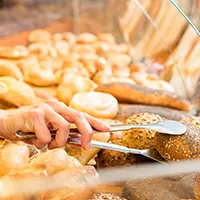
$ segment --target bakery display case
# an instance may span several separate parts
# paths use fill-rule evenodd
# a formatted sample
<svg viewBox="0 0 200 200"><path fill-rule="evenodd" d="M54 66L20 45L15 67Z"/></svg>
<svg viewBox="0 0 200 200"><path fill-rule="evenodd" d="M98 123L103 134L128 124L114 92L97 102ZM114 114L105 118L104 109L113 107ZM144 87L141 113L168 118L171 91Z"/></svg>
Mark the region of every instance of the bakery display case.
<svg viewBox="0 0 200 200"><path fill-rule="evenodd" d="M1 139L0 158L0 199L30 200L34 199L49 200L99 200L103 199L114 200L120 199L129 200L163 200L200 199L200 178L199 174L200 158L200 48L200 0L194 0L94 0L45 0L41 1L27 0L0 1L0 109L5 111L9 114L32 105L55 101L59 101L71 108L98 118L111 125L133 124L138 125L150 124L168 120L175 120L185 125L187 131L181 135L170 135L146 128L138 128L129 130L105 132L94 134L92 139L107 145L116 145L114 150L91 146L87 151L78 145L68 141L64 147L51 150L45 149L40 150L22 140L15 142ZM139 153L126 153L115 150L121 148L130 148ZM147 150L152 150L153 154L148 157L141 154ZM153 158L158 158L163 161L159 164ZM76 128L75 124L70 124L71 128Z"/></svg>

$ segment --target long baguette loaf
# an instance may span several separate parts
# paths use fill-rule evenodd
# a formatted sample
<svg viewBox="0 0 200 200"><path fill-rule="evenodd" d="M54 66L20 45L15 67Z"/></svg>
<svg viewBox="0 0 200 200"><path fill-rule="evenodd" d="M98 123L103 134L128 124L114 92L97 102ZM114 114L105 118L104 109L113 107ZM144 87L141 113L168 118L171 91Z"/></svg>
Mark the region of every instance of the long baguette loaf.
<svg viewBox="0 0 200 200"><path fill-rule="evenodd" d="M189 102L178 97L176 94L160 90L157 90L146 88L142 86L128 83L124 83L114 82L114 83L99 85L96 90L100 92L110 93L111 94L115 97L116 97L119 102L126 103L134 103L150 105L163 106L185 111L189 111L190 110L190 106Z"/></svg>

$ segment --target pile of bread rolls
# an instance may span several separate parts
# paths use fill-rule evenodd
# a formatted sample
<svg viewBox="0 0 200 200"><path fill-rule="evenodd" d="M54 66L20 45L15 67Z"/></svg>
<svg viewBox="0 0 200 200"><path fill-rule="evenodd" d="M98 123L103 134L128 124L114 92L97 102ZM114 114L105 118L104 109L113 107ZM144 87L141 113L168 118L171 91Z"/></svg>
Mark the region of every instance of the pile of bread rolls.
<svg viewBox="0 0 200 200"><path fill-rule="evenodd" d="M189 113L191 105L188 101L177 96L171 84L163 79L167 69L162 65L150 59L134 60L134 48L126 43L117 44L113 35L106 33L95 35L88 33L76 35L71 32L52 34L42 28L30 32L26 46L0 46L0 109L17 109L23 106L32 105L50 99L56 99L75 109L101 119L111 124L129 123L138 124L145 124L157 122L161 120L172 119L180 120L188 126L188 132L182 136L170 136L143 129L138 129L122 132L95 134L92 139L96 140L121 145L132 148L141 149L155 148L166 161L178 161L184 159L191 159L200 158L199 135L200 131L199 118L191 117ZM24 144L6 143L0 149L0 174L2 183L6 179L41 176L50 176L54 178L68 174L76 175L72 168L78 169L77 176L84 179L84 184L72 190L66 187L53 191L46 191L36 195L37 199L89 199L94 192L94 188L87 187L87 175L97 176L95 168L86 166L92 163L96 168L124 165L131 165L151 161L141 156L120 153L115 151L103 150L92 147L87 151L76 145L68 144L62 149L41 152ZM96 194L92 199L107 198L103 195ZM15 199L31 199L33 196L20 196ZM121 198L108 195L110 199ZM128 195L123 195L128 199Z"/></svg>

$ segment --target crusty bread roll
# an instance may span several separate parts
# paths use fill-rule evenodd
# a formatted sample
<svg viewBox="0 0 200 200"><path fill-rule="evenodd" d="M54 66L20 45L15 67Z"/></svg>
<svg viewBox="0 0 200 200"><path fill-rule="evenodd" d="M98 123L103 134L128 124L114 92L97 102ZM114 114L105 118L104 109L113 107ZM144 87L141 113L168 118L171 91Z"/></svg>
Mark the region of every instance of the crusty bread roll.
<svg viewBox="0 0 200 200"><path fill-rule="evenodd" d="M71 52L76 53L82 54L83 53L88 53L95 54L96 51L94 47L90 44L77 44L73 46L72 45Z"/></svg>
<svg viewBox="0 0 200 200"><path fill-rule="evenodd" d="M104 118L114 118L116 115L118 111L118 103L117 101L112 95L103 93L95 92L89 92L85 93L81 93L74 95L74 96L70 102L70 107L80 111L85 112L95 117Z"/></svg>
<svg viewBox="0 0 200 200"><path fill-rule="evenodd" d="M47 42L51 40L51 34L47 31L43 29L36 29L34 30L30 33L28 37L28 41L31 43L43 42Z"/></svg>
<svg viewBox="0 0 200 200"><path fill-rule="evenodd" d="M37 100L35 95L31 87L25 83L23 82L18 81L15 79L11 77L0 77L0 85L4 85L4 89L6 90L2 91L0 88L0 99L4 101L14 105L18 107L22 106L31 105L37 103Z"/></svg>
<svg viewBox="0 0 200 200"><path fill-rule="evenodd" d="M93 91L97 86L93 81L88 78L84 77L71 73L70 74L66 74L64 78L63 83L58 86L56 97L61 101L68 105L72 98L76 93Z"/></svg>
<svg viewBox="0 0 200 200"><path fill-rule="evenodd" d="M32 66L28 66L28 67L24 69L24 78L25 82L30 83L36 86L51 86L56 84L56 78L52 70L50 69L43 69L38 65L34 65Z"/></svg>
<svg viewBox="0 0 200 200"><path fill-rule="evenodd" d="M67 42L63 40L57 40L59 41L55 41L54 44L55 48L58 53L58 55L64 58L64 57L68 55L69 51L69 46L68 42Z"/></svg>
<svg viewBox="0 0 200 200"><path fill-rule="evenodd" d="M131 57L123 53L113 52L109 52L111 53L107 53L105 57L110 64L113 65L119 66L122 67L128 67L131 61Z"/></svg>
<svg viewBox="0 0 200 200"><path fill-rule="evenodd" d="M128 147L130 148L141 149L149 149L154 147L154 137L156 132L151 130L145 129L130 129L132 130L124 131L122 139L123 144ZM127 124L147 124L154 123L164 120L159 116L154 114L146 113L139 113L141 114L136 114L128 118L126 121Z"/></svg>
<svg viewBox="0 0 200 200"><path fill-rule="evenodd" d="M18 59L27 57L29 54L28 49L27 51L27 47L23 46L17 46L11 47L7 46L4 46L0 47L0 58L14 59Z"/></svg>
<svg viewBox="0 0 200 200"><path fill-rule="evenodd" d="M66 146L66 150L68 154L68 155L73 156L83 165L87 165L90 160L95 157L100 150L100 149L93 147L91 147L87 150L84 149L80 146L71 144L67 144ZM106 142L108 141L110 137L110 133L108 132L104 133L102 133L94 134L92 139L98 141Z"/></svg>
<svg viewBox="0 0 200 200"><path fill-rule="evenodd" d="M190 110L190 106L189 102L180 98L176 95L173 93L168 92L164 91L151 89L140 86L135 84L125 83L119 83L115 82L117 83L112 83L108 84L100 85L97 87L96 91L101 92L103 92L111 94L116 97L119 102L126 103L137 103L151 105L161 106L173 108L180 110L188 111Z"/></svg>
<svg viewBox="0 0 200 200"><path fill-rule="evenodd" d="M171 161L176 161L188 159L199 159L200 157L200 146L199 142L200 138L200 122L190 119L194 122L190 123L187 119L184 123L187 127L187 131L183 135L177 136L172 136L165 134L160 133L156 133L155 138L155 142L154 140L155 147L161 156L165 159Z"/></svg>
<svg viewBox="0 0 200 200"><path fill-rule="evenodd" d="M98 154L97 157L95 157L97 168L110 167L116 166L131 165L135 163L138 163L148 161L148 159L142 156L134 154L129 154L111 150L106 150L102 149ZM124 146L121 140L115 140L110 143L114 144Z"/></svg>
<svg viewBox="0 0 200 200"><path fill-rule="evenodd" d="M34 165L45 165L45 169L48 174L53 174L62 170L66 168L72 168L77 166L81 166L81 165L78 160L77 161L74 157L68 156L64 149L54 149L41 154L37 154L31 157L29 163L29 164Z"/></svg>
<svg viewBox="0 0 200 200"><path fill-rule="evenodd" d="M107 42L105 43L115 44L116 43L115 38L112 34L108 33L100 33L102 34L98 34L97 39L100 41Z"/></svg>
<svg viewBox="0 0 200 200"><path fill-rule="evenodd" d="M30 151L28 147L26 145L22 145L9 143L0 148L0 176L4 176L5 175L14 169L18 169L24 167L28 164L29 159L29 155Z"/></svg>
<svg viewBox="0 0 200 200"><path fill-rule="evenodd" d="M200 200L200 173L197 173L194 178L194 188L193 188L195 196L197 200Z"/></svg>
<svg viewBox="0 0 200 200"><path fill-rule="evenodd" d="M14 63L4 60L0 60L0 76L9 76L13 77L18 80L22 80L23 78L23 76L21 72L17 66L17 65L14 64Z"/></svg>
<svg viewBox="0 0 200 200"><path fill-rule="evenodd" d="M76 40L76 35L72 34L74 33L69 32L65 32L63 33L58 33L54 35L53 36L53 40L64 40L68 42L69 45L70 43L70 46L74 44L75 44Z"/></svg>
<svg viewBox="0 0 200 200"><path fill-rule="evenodd" d="M97 40L96 36L90 33L84 33L80 34L78 37L77 35L77 39L76 42L79 43L83 43L86 44L84 43L88 44L86 43L90 44L93 43Z"/></svg>

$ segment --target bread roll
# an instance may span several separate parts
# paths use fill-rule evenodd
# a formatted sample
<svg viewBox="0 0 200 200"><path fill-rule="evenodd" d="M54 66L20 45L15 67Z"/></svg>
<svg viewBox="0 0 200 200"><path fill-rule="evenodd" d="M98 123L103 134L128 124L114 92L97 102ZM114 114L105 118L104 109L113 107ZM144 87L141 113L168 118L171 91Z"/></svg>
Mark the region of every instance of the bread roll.
<svg viewBox="0 0 200 200"><path fill-rule="evenodd" d="M194 190L193 188L195 196L197 200L200 200L200 173L197 173L194 178Z"/></svg>
<svg viewBox="0 0 200 200"><path fill-rule="evenodd" d="M66 150L68 154L68 155L73 156L83 165L87 165L90 160L95 157L100 150L100 149L93 147L91 147L87 150L86 150L81 147L77 145L67 144L66 146ZM102 133L94 134L92 139L98 141L106 142L108 141L110 137L110 133L106 132L108 133Z"/></svg>
<svg viewBox="0 0 200 200"><path fill-rule="evenodd" d="M112 69L110 65L105 58L101 57L97 58L97 59L95 64L97 72L101 72L102 71L107 73L110 74L112 73Z"/></svg>
<svg viewBox="0 0 200 200"><path fill-rule="evenodd" d="M58 53L58 55L64 58L64 57L68 55L69 51L69 45L66 41L62 40L57 40L59 41L55 41L54 44L55 48Z"/></svg>
<svg viewBox="0 0 200 200"><path fill-rule="evenodd" d="M72 45L71 52L76 53L80 53L80 54L84 53L88 53L95 54L96 52L95 48L90 44L77 44L73 46Z"/></svg>
<svg viewBox="0 0 200 200"><path fill-rule="evenodd" d="M176 161L188 159L196 159L200 158L200 143L199 145L200 136L199 131L200 133L200 126L195 125L187 123L184 124L187 126L187 131L183 135L177 136L172 136L165 134L160 133L156 133L155 138L155 147L161 156L165 159L171 161Z"/></svg>
<svg viewBox="0 0 200 200"><path fill-rule="evenodd" d="M178 109L178 110L189 111L190 109L190 105L188 101L180 98L176 95L173 93L163 91L159 90L155 90L143 87L135 84L125 83L109 83L111 84L107 84L99 85L96 90L96 91L101 92L103 92L111 94L116 97L118 101L122 103L135 103L151 105L168 107Z"/></svg>
<svg viewBox="0 0 200 200"><path fill-rule="evenodd" d="M53 150L48 151L45 153L33 155L28 163L34 166L35 165L44 165L45 167L46 172L49 174L53 174L58 172L66 168L72 168L77 166L81 166L81 165L78 160L77 161L74 157L68 156L64 149L55 149Z"/></svg>
<svg viewBox="0 0 200 200"><path fill-rule="evenodd" d="M130 129L132 130L124 131L122 139L122 143L126 146L130 148L141 149L149 149L154 147L154 137L156 132L151 130L145 129ZM159 116L154 114L146 113L139 113L141 114L136 114L128 118L126 121L127 124L146 124L155 123L164 119Z"/></svg>
<svg viewBox="0 0 200 200"><path fill-rule="evenodd" d="M74 95L70 103L70 107L71 107L82 112L85 112L95 117L104 118L111 118L115 117L118 111L118 103L116 99L111 95L103 93L95 92L90 92L86 93L81 93Z"/></svg>
<svg viewBox="0 0 200 200"><path fill-rule="evenodd" d="M18 169L24 167L28 164L29 158L29 153L30 153L29 149L26 145L22 145L9 143L0 148L0 176L4 176L5 175L14 169Z"/></svg>
<svg viewBox="0 0 200 200"><path fill-rule="evenodd" d="M41 29L36 29L34 30L30 33L28 37L28 41L31 43L43 42L47 42L51 40L51 35L48 31Z"/></svg>
<svg viewBox="0 0 200 200"><path fill-rule="evenodd" d="M36 86L51 86L56 84L56 78L52 70L50 69L43 69L38 65L32 65L34 66L30 66L24 69L24 78L25 82L30 83Z"/></svg>
<svg viewBox="0 0 200 200"><path fill-rule="evenodd" d="M9 76L13 77L18 80L22 80L23 78L23 76L21 72L17 66L17 65L14 64L14 63L4 60L0 60L0 76Z"/></svg>
<svg viewBox="0 0 200 200"><path fill-rule="evenodd" d="M61 188L49 191L45 191L41 194L41 198L45 200L54 199L58 199L73 200L78 199L83 200L87 200L91 198L94 193L94 188L89 185L88 184L88 178L92 178L94 180L98 180L98 176L94 167L90 166L87 166L83 167L75 167L70 169L68 168L63 170L56 174L51 178L54 183L58 183L58 186L62 184Z"/></svg>
<svg viewBox="0 0 200 200"><path fill-rule="evenodd" d="M36 103L37 101L36 97L33 91L30 86L29 86L25 83L18 81L15 79L11 77L0 77L0 86L2 83L5 87L5 91L3 93L0 89L0 99L4 101L14 105L18 107L23 106L31 105Z"/></svg>
<svg viewBox="0 0 200 200"><path fill-rule="evenodd" d="M130 200L134 199L135 200L144 200L142 199L149 200L156 199L163 200L167 200L171 199L175 200L188 199L194 199L194 194L192 190L192 187L188 187L187 183L191 184L189 182L193 181L193 176L188 177L188 175L184 176L180 176L169 177L159 178L145 179L129 181L124 185L122 196ZM183 182L188 182L184 185ZM182 180L185 179L184 181Z"/></svg>
<svg viewBox="0 0 200 200"><path fill-rule="evenodd" d="M70 73L72 74L67 74L65 78L63 79L65 80L64 83L60 84L57 91L56 97L61 101L68 105L69 105L70 102L72 98L76 93L93 91L96 88L96 84L88 78L84 77L74 74Z"/></svg>
<svg viewBox="0 0 200 200"><path fill-rule="evenodd" d="M119 66L122 67L128 67L131 61L131 57L125 54L116 52L110 52L112 53L107 53L107 55L105 57L110 64L113 65Z"/></svg>
<svg viewBox="0 0 200 200"><path fill-rule="evenodd" d="M117 166L121 166L126 165L126 166L147 161L149 160L144 157L139 155L133 154L122 153L117 151L110 150L106 150L102 149L98 154L97 157L95 157L97 168L110 167ZM114 144L124 146L121 140L115 140L110 143Z"/></svg>
<svg viewBox="0 0 200 200"><path fill-rule="evenodd" d="M71 45L75 44L76 40L76 35L72 34L74 33L68 32L64 32L66 33L58 33L54 35L53 34L53 39L56 40L65 40L66 41Z"/></svg>
<svg viewBox="0 0 200 200"><path fill-rule="evenodd" d="M13 59L18 59L27 57L29 54L29 53L26 47L24 46L17 46L11 47L7 46L3 47L4 46L0 47L0 58Z"/></svg>
<svg viewBox="0 0 200 200"><path fill-rule="evenodd" d="M97 37L99 41L102 41L107 43L114 44L116 43L115 38L112 34L108 33L101 33L100 35L99 33Z"/></svg>
<svg viewBox="0 0 200 200"><path fill-rule="evenodd" d="M106 193L96 192L92 198L89 200L101 200L105 199L112 200L126 200L126 199L120 196L113 194L110 193Z"/></svg>
<svg viewBox="0 0 200 200"><path fill-rule="evenodd" d="M76 42L79 43L89 44L93 43L97 40L96 36L90 33L84 33L80 34L78 37L77 35L77 39Z"/></svg>

